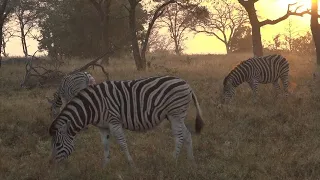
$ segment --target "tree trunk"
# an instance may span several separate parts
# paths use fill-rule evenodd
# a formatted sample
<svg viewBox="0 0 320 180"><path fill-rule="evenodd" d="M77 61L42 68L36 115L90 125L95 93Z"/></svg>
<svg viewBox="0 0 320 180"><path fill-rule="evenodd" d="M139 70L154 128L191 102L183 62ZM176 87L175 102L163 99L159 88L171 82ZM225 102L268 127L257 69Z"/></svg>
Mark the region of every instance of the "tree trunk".
<svg viewBox="0 0 320 180"><path fill-rule="evenodd" d="M154 24L158 17L159 18L163 12L162 10L168 5L175 2L175 0L171 0L166 2L157 8L148 26L147 32L145 36L144 41L143 41L141 50L140 55L143 63L146 64L146 52L149 51L148 42L149 44L149 38Z"/></svg>
<svg viewBox="0 0 320 180"><path fill-rule="evenodd" d="M254 57L258 57L263 56L263 47L261 37L260 26L255 24L256 25L252 25L252 37L253 51Z"/></svg>
<svg viewBox="0 0 320 180"><path fill-rule="evenodd" d="M130 33L131 37L132 45L133 56L136 64L137 70L146 70L146 63L145 59L144 62L141 57L139 48L137 36L136 31L136 20L135 11L136 5L132 4L131 4L129 12L129 23Z"/></svg>
<svg viewBox="0 0 320 180"><path fill-rule="evenodd" d="M101 18L102 30L103 52L106 52L110 50L110 44L109 31L110 25L109 27L110 17L110 12L111 0L107 1L109 2L105 2L105 5L103 6L104 12L104 17ZM107 56L103 57L103 62L107 65L109 65L109 55L105 55Z"/></svg>
<svg viewBox="0 0 320 180"><path fill-rule="evenodd" d="M230 43L226 42L224 42L226 50L226 53L229 54L230 54L231 50L231 46Z"/></svg>
<svg viewBox="0 0 320 180"><path fill-rule="evenodd" d="M312 4L311 13L311 21L310 26L311 24L311 29L315 46L316 50L316 54L317 64L320 65L320 26L318 22L318 0L311 0Z"/></svg>
<svg viewBox="0 0 320 180"><path fill-rule="evenodd" d="M24 31L24 25L22 23L24 22L20 21L20 34L21 38L20 36L22 46L23 52L26 58L27 56L28 58L28 51L27 46L26 39Z"/></svg>
<svg viewBox="0 0 320 180"><path fill-rule="evenodd" d="M180 49L176 39L174 40L175 44L174 42L175 46L175 53L176 55L180 55Z"/></svg>
<svg viewBox="0 0 320 180"><path fill-rule="evenodd" d="M150 36L152 29L152 28L154 24L155 20L153 22L152 20L149 24L147 32L144 40L142 46L140 56L141 54L141 58L142 62L145 62L146 64L146 52L148 49L149 36Z"/></svg>
<svg viewBox="0 0 320 180"><path fill-rule="evenodd" d="M0 22L0 39L1 37L0 44L0 67L1 69L2 55L2 49L3 35L3 29L4 21L0 20L3 22Z"/></svg>
<svg viewBox="0 0 320 180"><path fill-rule="evenodd" d="M263 48L261 38L261 33L260 29L259 20L258 20L254 4L254 2L250 3L245 6L244 7L248 13L249 18L251 26L252 26L252 37L253 53L255 57L263 56Z"/></svg>
<svg viewBox="0 0 320 180"><path fill-rule="evenodd" d="M2 35L2 54L4 57L8 57L8 54L6 52L6 43L3 33Z"/></svg>

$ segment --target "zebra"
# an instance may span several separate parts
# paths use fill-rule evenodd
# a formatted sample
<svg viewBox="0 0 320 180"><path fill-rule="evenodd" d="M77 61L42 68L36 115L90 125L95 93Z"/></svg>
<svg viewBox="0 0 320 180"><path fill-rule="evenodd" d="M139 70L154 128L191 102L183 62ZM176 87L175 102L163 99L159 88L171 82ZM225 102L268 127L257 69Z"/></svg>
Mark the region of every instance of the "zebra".
<svg viewBox="0 0 320 180"><path fill-rule="evenodd" d="M135 167L129 151L123 129L127 129L133 131L145 131L153 129L165 119L170 121L173 134L175 141L175 150L173 154L176 161L185 138L188 157L194 164L194 161L191 134L185 125L184 120L186 119L188 107L192 100L196 107L197 112L196 116L195 125L196 134L199 134L204 125L202 118L201 110L196 96L189 84L185 81L177 77L167 76L156 76L134 80L114 81L105 81L101 83L82 90L67 104L58 116L52 123L49 129L49 133L52 138L52 154L50 159L50 163L57 163L68 157L74 149L73 142L76 134L82 129L90 124L94 125L95 127L99 128L102 142L104 149L104 158L103 165L104 167L110 162L109 139L110 134L114 136L125 155L131 167Z"/></svg>
<svg viewBox="0 0 320 180"><path fill-rule="evenodd" d="M53 95L53 101L48 98L47 99L48 101L51 105L51 115L54 119L59 113L61 108L68 102L81 90L87 87L87 86L96 84L95 80L91 74L86 72L79 72L68 75L66 75L62 80L58 89Z"/></svg>
<svg viewBox="0 0 320 180"><path fill-rule="evenodd" d="M235 88L244 82L248 83L253 92L253 101L256 102L257 87L259 83L267 84L268 83L272 83L277 92L281 89L280 88L278 81L279 77L283 84L284 89L286 97L288 96L288 82L289 64L285 57L277 54L272 54L274 55L270 55L259 57L255 57L241 62L232 70L230 72L224 79L223 84L223 93L222 102L228 102L234 96L235 92Z"/></svg>

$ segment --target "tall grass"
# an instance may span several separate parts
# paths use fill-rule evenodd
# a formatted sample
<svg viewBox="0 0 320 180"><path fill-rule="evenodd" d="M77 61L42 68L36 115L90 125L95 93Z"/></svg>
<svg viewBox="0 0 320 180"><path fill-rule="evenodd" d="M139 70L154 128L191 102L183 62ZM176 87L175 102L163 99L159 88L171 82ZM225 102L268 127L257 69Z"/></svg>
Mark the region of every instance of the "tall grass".
<svg viewBox="0 0 320 180"><path fill-rule="evenodd" d="M287 100L283 97L275 98L272 85L259 85L258 101L255 105L252 101L252 92L245 83L237 88L235 97L229 106L218 107L222 88L222 80L232 68L239 62L248 58L250 54L226 55L158 56L151 63L151 68L144 72L136 72L133 60L113 59L108 69L111 80L119 80L167 74L181 77L189 82L197 95L204 115L205 125L203 132L199 135L192 137L197 167L189 165L184 148L180 155L177 166L172 158L174 143L169 123L165 121L154 130L143 133L125 131L130 151L137 167L137 171L132 171L115 140L111 137L111 162L107 168L102 168L103 149L98 130L92 126L88 131L80 132L76 137L76 149L72 154L69 159L56 166L49 166L48 160L51 150L48 129L51 123L49 112L49 105L44 97L52 95L56 87L38 88L30 90L20 89L19 85L24 73L24 65L4 65L0 70L0 179L39 179L43 180L50 179L158 179L314 179L320 178L320 153L319 149L320 141L320 95L317 91L317 86L313 86L312 73L316 68L313 57L302 57L290 55L285 55L290 63L290 88L291 94ZM191 107L186 122L189 127L194 128L195 108ZM105 79L99 68L89 70L99 83ZM78 67L85 62L73 60L63 67L64 71Z"/></svg>

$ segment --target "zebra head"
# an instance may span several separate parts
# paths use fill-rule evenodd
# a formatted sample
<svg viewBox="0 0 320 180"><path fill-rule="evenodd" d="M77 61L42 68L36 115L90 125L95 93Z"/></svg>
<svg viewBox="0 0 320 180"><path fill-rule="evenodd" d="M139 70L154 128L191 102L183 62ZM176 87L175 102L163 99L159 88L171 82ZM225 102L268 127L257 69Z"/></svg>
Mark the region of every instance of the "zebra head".
<svg viewBox="0 0 320 180"><path fill-rule="evenodd" d="M235 86L234 88L232 81L233 83L232 77L228 75L227 78L226 76L223 82L223 88L222 103L228 103L234 95L235 93Z"/></svg>
<svg viewBox="0 0 320 180"><path fill-rule="evenodd" d="M57 118L52 124L49 131L51 136L52 136L52 152L51 157L49 161L50 164L59 162L65 159L72 153L74 149L73 136L71 136L68 132L68 130L70 126L71 121L69 120L65 123L61 125L59 124L58 123Z"/></svg>

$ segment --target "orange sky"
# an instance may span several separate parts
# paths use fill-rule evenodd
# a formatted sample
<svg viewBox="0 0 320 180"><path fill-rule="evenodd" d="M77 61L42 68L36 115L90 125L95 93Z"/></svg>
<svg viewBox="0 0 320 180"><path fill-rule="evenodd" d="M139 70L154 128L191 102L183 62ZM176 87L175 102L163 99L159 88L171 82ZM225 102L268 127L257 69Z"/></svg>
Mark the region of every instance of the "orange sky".
<svg viewBox="0 0 320 180"><path fill-rule="evenodd" d="M185 43L186 46L185 53L189 54L208 53L225 53L225 48L223 44L215 38L204 34L197 34L196 36L190 35L188 39ZM256 5L257 13L262 16L262 20L266 18L275 19L285 14L287 9L287 3L297 2L305 5L310 8L310 0L260 0ZM262 28L262 36L263 40L271 41L272 37L279 33L285 33L285 29L288 24L288 20L282 22L275 25L267 25ZM304 32L309 29L310 17L308 14L303 17L291 17L293 26L297 28L296 30L299 31ZM7 46L7 51L10 56L19 55L23 55L22 50L19 38L12 38ZM33 40L28 40L29 50L29 54L33 54L37 49L37 42Z"/></svg>

